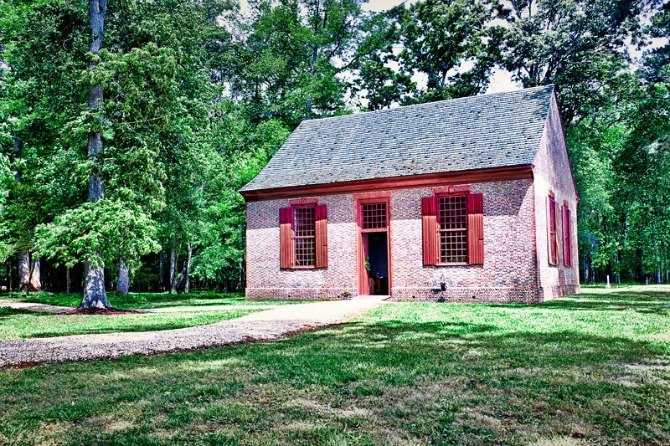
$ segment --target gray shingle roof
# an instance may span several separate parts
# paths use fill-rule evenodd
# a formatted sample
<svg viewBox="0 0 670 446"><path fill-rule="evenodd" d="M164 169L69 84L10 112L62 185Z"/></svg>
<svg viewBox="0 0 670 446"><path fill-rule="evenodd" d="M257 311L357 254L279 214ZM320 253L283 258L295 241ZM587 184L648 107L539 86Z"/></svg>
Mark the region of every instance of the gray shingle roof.
<svg viewBox="0 0 670 446"><path fill-rule="evenodd" d="M259 174L240 190L247 191L402 176L531 164L539 145L550 104L553 86L544 86L509 92L491 94L403 107L393 109L337 117L303 121Z"/></svg>

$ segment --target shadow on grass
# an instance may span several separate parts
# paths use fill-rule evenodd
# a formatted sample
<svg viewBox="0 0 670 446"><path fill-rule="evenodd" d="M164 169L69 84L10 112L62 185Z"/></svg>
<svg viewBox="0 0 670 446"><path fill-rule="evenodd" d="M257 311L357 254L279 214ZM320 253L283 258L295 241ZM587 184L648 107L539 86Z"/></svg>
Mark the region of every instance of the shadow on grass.
<svg viewBox="0 0 670 446"><path fill-rule="evenodd" d="M619 337L588 334L568 329L550 332L519 331L509 332L493 325L448 322L407 323L400 320L393 320L375 323L352 322L339 329L313 332L272 346L258 348L263 353L256 365L261 368L265 360L273 363L288 352L305 357L325 355L329 357L324 368L366 361L380 366L395 365L407 371L415 367L417 373L424 367L438 364L449 365L457 370L465 366L490 368L523 367L550 367L556 370L562 367L598 367L613 363L637 363L653 361L668 353L668 349L660 347L656 343Z"/></svg>
<svg viewBox="0 0 670 446"><path fill-rule="evenodd" d="M665 315L670 313L670 294L666 291L660 291L647 290L633 292L627 291L604 293L585 293L548 301L537 305L543 308L553 308L569 310L591 310L614 311L624 311L633 310L642 313L651 313Z"/></svg>

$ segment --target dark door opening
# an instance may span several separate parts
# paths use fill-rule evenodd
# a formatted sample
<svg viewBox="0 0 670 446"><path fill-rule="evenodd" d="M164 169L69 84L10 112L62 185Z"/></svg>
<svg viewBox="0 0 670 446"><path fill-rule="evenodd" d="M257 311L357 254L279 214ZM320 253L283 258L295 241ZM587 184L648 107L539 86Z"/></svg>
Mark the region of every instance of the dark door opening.
<svg viewBox="0 0 670 446"><path fill-rule="evenodd" d="M366 246L366 250L367 256L365 262L365 268L367 272L369 295L388 295L389 276L388 271L388 257L387 232L370 232L363 235L363 242Z"/></svg>

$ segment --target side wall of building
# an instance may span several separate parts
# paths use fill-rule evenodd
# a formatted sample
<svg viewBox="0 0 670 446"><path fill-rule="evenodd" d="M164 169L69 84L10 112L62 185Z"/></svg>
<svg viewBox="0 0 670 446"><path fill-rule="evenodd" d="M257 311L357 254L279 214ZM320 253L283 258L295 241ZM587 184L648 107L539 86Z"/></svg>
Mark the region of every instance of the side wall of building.
<svg viewBox="0 0 670 446"><path fill-rule="evenodd" d="M431 187L390 190L390 240L392 287L391 294L394 299L411 300L433 300L442 297L448 300L471 301L517 301L530 302L539 300L535 232L535 196L533 182L530 178L510 181L475 183L470 185L471 193L483 193L484 209L484 264L461 266L423 266L422 257L421 197L434 194ZM328 205L328 269L280 270L279 265L279 209L289 205L287 199L248 202L247 243L247 297L259 299L295 299L340 298L358 293L357 254L357 226L355 222L355 198L353 194L319 196L319 203ZM441 292L442 283L447 290Z"/></svg>
<svg viewBox="0 0 670 446"><path fill-rule="evenodd" d="M564 136L555 95L552 100L539 150L534 161L535 191L535 216L537 240L537 258L538 286L543 300L568 294L579 292L578 246L577 223L577 196L573 180ZM549 264L549 242L547 208L547 198L550 193L554 194L557 211L558 264L554 266ZM572 266L565 266L562 216L562 206L569 206L570 212Z"/></svg>

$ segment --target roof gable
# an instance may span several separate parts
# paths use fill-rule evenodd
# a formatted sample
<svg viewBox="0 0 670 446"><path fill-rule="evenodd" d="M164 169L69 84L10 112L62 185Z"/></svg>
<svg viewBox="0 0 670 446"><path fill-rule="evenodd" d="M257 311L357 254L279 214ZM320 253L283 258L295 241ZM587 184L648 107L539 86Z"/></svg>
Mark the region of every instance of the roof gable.
<svg viewBox="0 0 670 446"><path fill-rule="evenodd" d="M553 92L552 85L515 91L470 97L337 117L303 121L259 174L242 188L241 192L362 180L524 165L531 164L539 147Z"/></svg>

